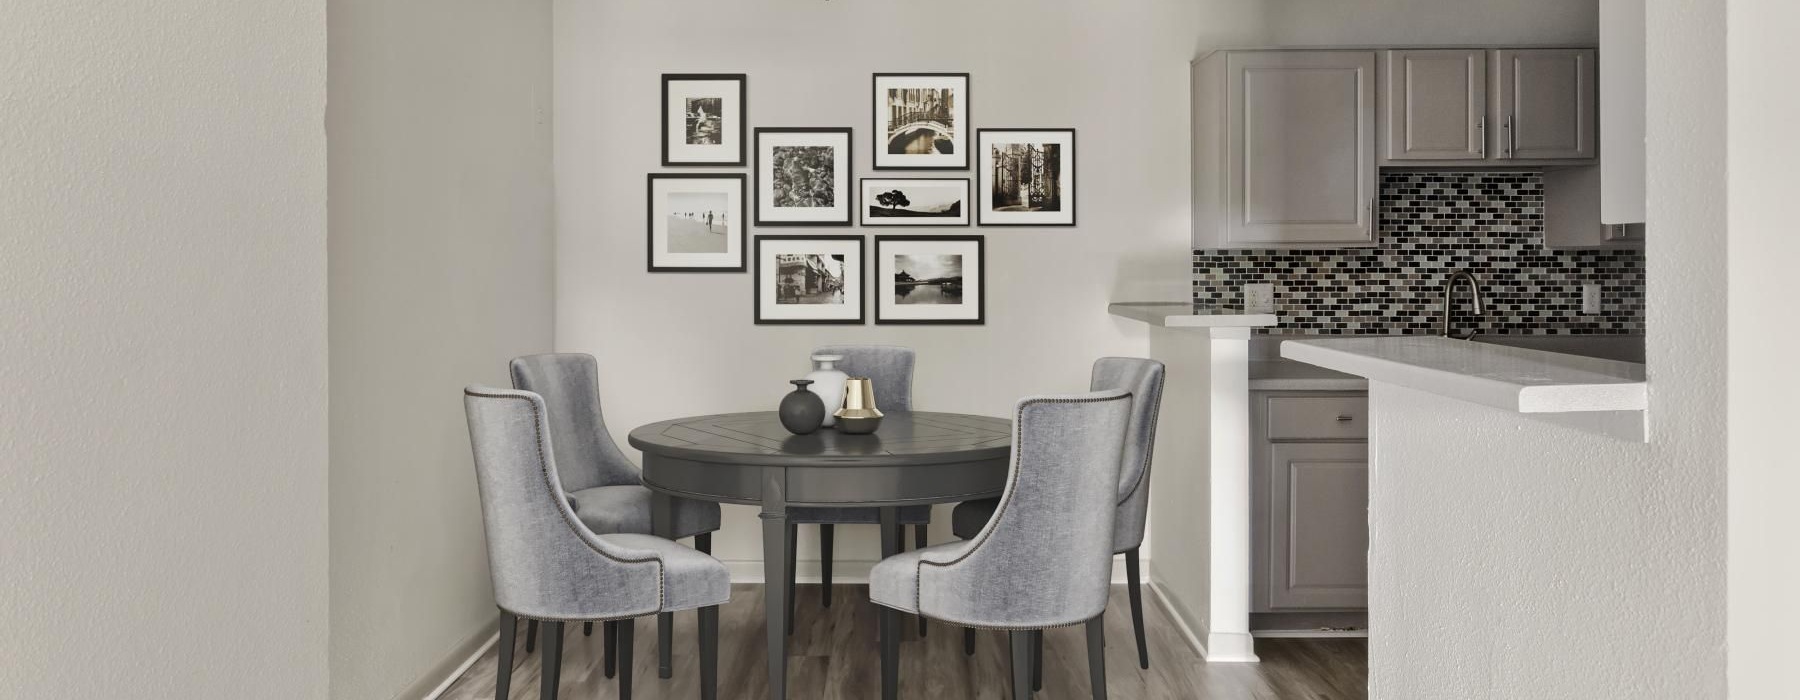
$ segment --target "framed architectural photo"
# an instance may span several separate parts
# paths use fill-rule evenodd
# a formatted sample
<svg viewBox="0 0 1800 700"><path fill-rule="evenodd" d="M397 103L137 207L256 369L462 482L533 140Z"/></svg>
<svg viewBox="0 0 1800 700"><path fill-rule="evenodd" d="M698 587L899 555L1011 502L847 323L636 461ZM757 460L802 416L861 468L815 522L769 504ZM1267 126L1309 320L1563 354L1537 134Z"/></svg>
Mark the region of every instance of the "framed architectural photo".
<svg viewBox="0 0 1800 700"><path fill-rule="evenodd" d="M873 137L874 169L964 170L969 167L968 150L970 78L968 73L920 73L910 74L878 73L873 75Z"/></svg>
<svg viewBox="0 0 1800 700"><path fill-rule="evenodd" d="M856 235L805 236L765 236L755 236L755 324L860 324L864 322L864 238Z"/></svg>
<svg viewBox="0 0 1800 700"><path fill-rule="evenodd" d="M860 224L866 226L934 227L970 225L970 180L966 178L919 178L899 179L865 178L860 181Z"/></svg>
<svg viewBox="0 0 1800 700"><path fill-rule="evenodd" d="M649 174L647 189L647 268L649 272L741 272L746 270L744 202L747 188L745 174Z"/></svg>
<svg viewBox="0 0 1800 700"><path fill-rule="evenodd" d="M851 225L852 130L848 128L756 128L755 133L756 166L756 225L791 226Z"/></svg>
<svg viewBox="0 0 1800 700"><path fill-rule="evenodd" d="M985 304L984 247L983 236L876 236L875 243L876 324L983 324Z"/></svg>
<svg viewBox="0 0 1800 700"><path fill-rule="evenodd" d="M662 79L662 166L745 166L746 103L746 76L742 74L663 74Z"/></svg>
<svg viewBox="0 0 1800 700"><path fill-rule="evenodd" d="M980 202L977 224L985 226L1075 226L1076 182L1075 129L982 129L977 131L980 154Z"/></svg>

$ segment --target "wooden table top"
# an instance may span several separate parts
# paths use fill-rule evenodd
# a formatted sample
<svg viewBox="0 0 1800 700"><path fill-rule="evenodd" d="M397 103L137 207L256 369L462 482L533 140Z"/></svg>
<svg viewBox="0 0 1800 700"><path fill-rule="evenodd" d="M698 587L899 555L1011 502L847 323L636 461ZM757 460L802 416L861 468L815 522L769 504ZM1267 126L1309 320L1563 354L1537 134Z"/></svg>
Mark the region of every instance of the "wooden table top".
<svg viewBox="0 0 1800 700"><path fill-rule="evenodd" d="M641 426L629 433L628 443L645 453L712 463L748 466L902 466L1005 459L1010 451L1012 425L1010 420L976 415L930 412L888 412L876 433L865 435L844 434L827 427L808 435L793 435L781 426L776 411L766 411L680 418Z"/></svg>

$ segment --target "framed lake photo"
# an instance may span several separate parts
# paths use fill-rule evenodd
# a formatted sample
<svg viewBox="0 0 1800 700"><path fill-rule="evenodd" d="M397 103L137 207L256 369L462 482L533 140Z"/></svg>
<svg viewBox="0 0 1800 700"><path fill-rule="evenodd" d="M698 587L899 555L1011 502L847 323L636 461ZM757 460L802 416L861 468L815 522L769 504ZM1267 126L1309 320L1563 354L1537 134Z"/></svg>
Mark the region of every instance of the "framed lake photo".
<svg viewBox="0 0 1800 700"><path fill-rule="evenodd" d="M980 204L976 222L983 226L1075 226L1076 176L1075 129L982 129L977 131L980 153Z"/></svg>
<svg viewBox="0 0 1800 700"><path fill-rule="evenodd" d="M746 76L742 74L663 74L662 82L662 165L667 166L723 166L740 167L745 165L746 105Z"/></svg>
<svg viewBox="0 0 1800 700"><path fill-rule="evenodd" d="M846 226L852 223L852 130L848 128L756 128L755 132L756 170L756 197L755 224L759 226Z"/></svg>
<svg viewBox="0 0 1800 700"><path fill-rule="evenodd" d="M873 77L873 136L874 170L966 170L969 166L968 150L970 79L969 73L875 73Z"/></svg>
<svg viewBox="0 0 1800 700"><path fill-rule="evenodd" d="M866 226L934 227L970 225L970 180L966 178L911 178L899 179L865 178L860 181L860 224Z"/></svg>
<svg viewBox="0 0 1800 700"><path fill-rule="evenodd" d="M741 272L746 270L744 202L747 188L745 174L648 174L647 229L647 271L652 272Z"/></svg>
<svg viewBox="0 0 1800 700"><path fill-rule="evenodd" d="M876 324L914 324L979 325L985 322L984 238L980 236L876 236L875 243Z"/></svg>
<svg viewBox="0 0 1800 700"><path fill-rule="evenodd" d="M802 236L759 235L754 238L755 324L862 324L864 320L864 238L856 235Z"/></svg>

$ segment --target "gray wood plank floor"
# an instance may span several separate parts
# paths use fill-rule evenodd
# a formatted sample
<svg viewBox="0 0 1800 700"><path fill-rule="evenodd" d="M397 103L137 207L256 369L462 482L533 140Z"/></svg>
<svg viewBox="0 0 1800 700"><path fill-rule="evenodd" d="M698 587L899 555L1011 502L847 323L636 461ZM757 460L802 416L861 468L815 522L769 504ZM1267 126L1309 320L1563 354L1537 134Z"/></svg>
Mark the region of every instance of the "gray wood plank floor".
<svg viewBox="0 0 1800 700"><path fill-rule="evenodd" d="M1146 593L1145 610L1152 669L1138 669L1124 586L1115 586L1106 616L1108 692L1114 699L1341 700L1366 698L1368 645L1364 639L1295 640L1258 639L1259 664L1208 664L1186 645L1172 621ZM797 700L878 698L880 685L874 609L861 586L836 585L832 609L820 608L819 585L801 585L797 598L796 629L789 645L789 697ZM923 639L911 623L901 650L901 697L928 700L963 698L1003 700L1008 697L1007 648L1004 633L979 631L975 656L963 656L961 629L933 623ZM736 585L731 603L721 610L720 698L757 699L767 697L761 585ZM694 613L677 614L673 679L656 678L654 617L636 622L634 697L640 700L699 698ZM603 677L599 624L593 637L583 637L579 623L567 624L559 697L571 700L617 697L616 680ZM1083 627L1047 631L1042 700L1089 698ZM493 698L498 653L491 649L444 693L442 700ZM539 696L539 654L523 654L525 624L520 622L511 699L534 700Z"/></svg>

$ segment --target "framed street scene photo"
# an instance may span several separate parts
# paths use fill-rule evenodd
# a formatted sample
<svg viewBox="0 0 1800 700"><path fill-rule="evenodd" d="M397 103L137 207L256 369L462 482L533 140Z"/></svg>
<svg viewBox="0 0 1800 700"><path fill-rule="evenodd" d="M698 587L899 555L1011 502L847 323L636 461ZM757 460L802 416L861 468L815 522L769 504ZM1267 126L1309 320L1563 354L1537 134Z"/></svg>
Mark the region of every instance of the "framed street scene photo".
<svg viewBox="0 0 1800 700"><path fill-rule="evenodd" d="M983 324L985 319L983 236L876 236L875 243L876 324Z"/></svg>
<svg viewBox="0 0 1800 700"><path fill-rule="evenodd" d="M967 178L917 178L899 179L865 178L860 181L860 225L867 226L936 227L951 226L969 226L971 180Z"/></svg>
<svg viewBox="0 0 1800 700"><path fill-rule="evenodd" d="M852 221L851 188L852 159L851 148L852 130L848 128L756 128L755 132L756 172L755 225L800 226L850 225Z"/></svg>
<svg viewBox="0 0 1800 700"><path fill-rule="evenodd" d="M744 202L747 188L745 174L652 174L648 175L647 228L648 272L741 272L746 270Z"/></svg>
<svg viewBox="0 0 1800 700"><path fill-rule="evenodd" d="M746 76L742 74L663 74L662 79L662 166L745 166L746 103Z"/></svg>
<svg viewBox="0 0 1800 700"><path fill-rule="evenodd" d="M963 170L968 168L969 98L970 76L966 73L922 73L910 74L878 73L873 75L873 137L874 169Z"/></svg>
<svg viewBox="0 0 1800 700"><path fill-rule="evenodd" d="M755 237L755 324L860 324L864 322L864 238L856 235L805 236L782 236L764 235Z"/></svg>
<svg viewBox="0 0 1800 700"><path fill-rule="evenodd" d="M977 224L986 226L1075 226L1075 129L1024 130L1020 129L980 129L978 133L980 156L980 202Z"/></svg>

